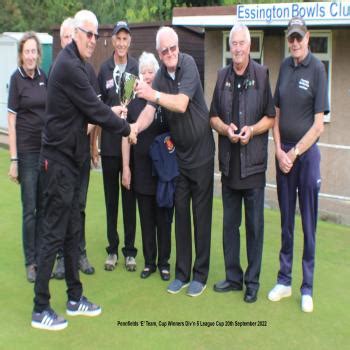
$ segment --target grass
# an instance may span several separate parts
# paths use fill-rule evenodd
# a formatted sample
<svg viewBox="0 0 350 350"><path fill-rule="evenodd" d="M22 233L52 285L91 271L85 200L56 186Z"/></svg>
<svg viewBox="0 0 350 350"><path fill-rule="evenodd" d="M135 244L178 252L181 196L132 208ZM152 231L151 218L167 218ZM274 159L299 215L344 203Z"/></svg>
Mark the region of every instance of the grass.
<svg viewBox="0 0 350 350"><path fill-rule="evenodd" d="M221 232L222 228L222 211L220 197L214 200L210 273L206 292L198 298L190 298L183 292L178 295L171 295L165 292L167 283L161 281L158 272L146 280L140 280L139 273L143 264L139 225L136 246L140 249L137 257L138 269L136 273L127 272L120 263L114 272L104 272L103 267L106 243L105 216L101 173L92 171L87 210L87 239L88 257L97 270L94 276L81 275L85 292L90 299L101 304L103 308L103 314L95 319L68 317L69 327L61 332L48 332L32 329L29 324L32 309L33 285L25 281L21 235L20 195L18 186L10 182L6 176L9 164L7 151L0 149L0 186L1 192L0 211L1 215L0 226L0 282L1 317L0 322L0 349L106 349L110 348L151 349L296 349L302 347L306 349L347 349L350 342L349 292L350 288L350 228L325 222L319 222L317 237L317 251L314 292L315 311L311 314L302 313L300 309L300 299L302 234L299 216L296 221L293 292L292 297L277 303L268 302L266 295L275 282L278 265L278 256L280 241L279 212L270 210L265 211L265 232L263 266L260 280L261 284L258 301L254 304L243 303L243 293L216 294L212 289L213 284L224 277L224 273ZM60 314L65 314L65 282L53 280L50 284L53 308ZM242 245L241 249L242 263L246 267L244 233L242 229ZM264 321L261 326L238 326L241 321L250 322ZM138 326L120 326L118 322L136 321ZM171 261L172 273L174 272L175 247L173 249ZM179 325L170 325L168 321L179 322Z"/></svg>

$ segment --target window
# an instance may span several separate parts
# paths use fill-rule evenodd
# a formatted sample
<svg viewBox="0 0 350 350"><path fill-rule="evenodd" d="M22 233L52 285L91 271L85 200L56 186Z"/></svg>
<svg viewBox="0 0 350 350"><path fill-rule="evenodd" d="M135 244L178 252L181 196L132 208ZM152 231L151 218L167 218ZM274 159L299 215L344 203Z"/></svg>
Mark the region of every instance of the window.
<svg viewBox="0 0 350 350"><path fill-rule="evenodd" d="M251 58L258 62L262 64L263 62L263 32L261 31L250 31L251 39L251 47L250 54ZM223 66L224 66L228 65L231 61L231 56L229 42L229 32L223 32Z"/></svg>
<svg viewBox="0 0 350 350"><path fill-rule="evenodd" d="M313 30L315 31L310 31L310 39L309 44L310 50L316 57L322 61L325 67L326 73L327 74L328 92L329 103L331 104L331 85L332 63L332 35L331 31ZM331 117L331 113L324 116L324 122L330 122ZM289 55L287 42L285 48L285 56Z"/></svg>

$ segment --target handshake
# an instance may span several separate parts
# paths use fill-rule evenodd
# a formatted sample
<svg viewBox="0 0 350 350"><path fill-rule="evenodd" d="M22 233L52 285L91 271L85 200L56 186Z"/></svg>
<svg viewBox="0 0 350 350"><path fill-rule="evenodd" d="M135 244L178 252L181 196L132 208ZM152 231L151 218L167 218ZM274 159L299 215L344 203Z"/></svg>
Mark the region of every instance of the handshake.
<svg viewBox="0 0 350 350"><path fill-rule="evenodd" d="M129 124L130 126L130 133L128 136L128 140L130 144L136 144L137 142L137 140L138 128L136 124ZM123 119L126 119L122 116L127 115L127 110L126 106L121 105L119 106L115 106L111 107L112 111L119 117Z"/></svg>

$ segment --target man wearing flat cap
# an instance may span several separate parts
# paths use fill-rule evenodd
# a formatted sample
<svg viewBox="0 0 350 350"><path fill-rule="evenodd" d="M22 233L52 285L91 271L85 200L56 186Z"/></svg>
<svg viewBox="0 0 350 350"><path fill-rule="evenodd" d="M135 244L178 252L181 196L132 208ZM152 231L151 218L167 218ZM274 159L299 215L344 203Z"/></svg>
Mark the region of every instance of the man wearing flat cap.
<svg viewBox="0 0 350 350"><path fill-rule="evenodd" d="M124 227L124 245L122 252L125 258L125 266L128 271L136 271L136 263L135 259L137 251L134 245L135 240L136 220L136 199L132 189L129 190L120 185L120 176L122 169L121 142L122 138L115 134L110 133L108 130L102 129L100 146L101 148L101 157L107 221L107 233L108 245L106 249L107 255L104 267L108 271L114 270L118 260L119 235L117 230L119 192L120 186L122 193L122 203ZM102 64L98 76L98 78L102 101L111 106L121 104L119 94L121 76L125 72L131 73L138 77L138 63L134 58L129 56L128 53L131 41L131 31L126 21L118 21L115 26L112 33L112 44L114 48L113 55Z"/></svg>
<svg viewBox="0 0 350 350"><path fill-rule="evenodd" d="M310 35L303 19L296 17L289 21L286 37L291 55L283 61L280 69L274 97L276 109L276 116L273 130L276 153L276 174L277 190L281 216L281 225L282 233L281 248L279 256L280 264L276 285L268 295L269 300L278 301L291 295L294 226L296 201L298 195L304 238L304 244L302 262L303 278L301 286L301 307L303 312L313 312L313 279L314 271L316 230L318 206L318 195L321 183L320 168L320 153L317 142L324 128L323 123L324 115L329 112L327 81L324 65L308 49Z"/></svg>

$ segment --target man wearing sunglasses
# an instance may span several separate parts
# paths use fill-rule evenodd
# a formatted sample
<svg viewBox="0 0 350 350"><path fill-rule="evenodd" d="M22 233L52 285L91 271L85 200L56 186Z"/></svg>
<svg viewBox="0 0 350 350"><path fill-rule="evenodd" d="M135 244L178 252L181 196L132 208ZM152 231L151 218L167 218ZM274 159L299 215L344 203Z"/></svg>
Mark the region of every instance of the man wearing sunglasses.
<svg viewBox="0 0 350 350"><path fill-rule="evenodd" d="M87 257L85 233L85 212L87 197L90 176L90 159L95 167L97 164L94 157L90 157L90 135L94 129L94 125L89 124L87 137L89 141L86 145L86 157L80 170L80 184L79 201L81 218L82 222L79 246L79 268L81 272L89 275L94 274L95 270L91 265ZM64 48L72 42L75 28L75 23L73 18L69 17L64 20L61 25L60 30L61 47ZM53 277L59 280L64 279L65 272L64 265L64 261L63 246L57 254L57 260L55 269L53 273ZM99 89L96 74L92 65L88 62L86 62L86 68L90 82L96 92L97 96L99 96Z"/></svg>
<svg viewBox="0 0 350 350"><path fill-rule="evenodd" d="M136 262L135 258L137 253L135 246L136 218L136 198L132 188L128 189L120 185L120 181L122 168L121 143L122 137L108 130L103 128L101 134L101 158L105 199L107 222L107 234L108 246L106 247L107 255L104 266L106 271L113 271L117 264L120 238L117 229L119 198L119 190L121 186L121 192L124 229L124 245L122 252L125 259L125 266L127 271L136 271ZM124 21L118 21L113 29L112 36L113 54L101 66L98 76L98 80L101 93L101 100L109 106L120 105L120 90L121 76L125 72L138 76L138 62L132 57L128 53L131 42L131 33L128 24Z"/></svg>
<svg viewBox="0 0 350 350"><path fill-rule="evenodd" d="M176 294L189 285L187 295L194 297L200 295L206 287L209 268L212 209L214 158L214 141L209 122L209 116L197 67L193 57L179 52L178 36L171 27L161 27L158 32L156 38L156 47L162 66L158 71L151 87L144 82L139 82L136 89L137 96L149 101L136 123L139 131L148 127L153 120L157 104L162 107L175 145L180 174L176 180L175 201L175 217L176 261L175 279L168 287L168 293ZM196 257L192 268L192 245L191 204L194 229L194 236Z"/></svg>
<svg viewBox="0 0 350 350"><path fill-rule="evenodd" d="M313 312L313 284L318 198L321 183L320 168L320 152L317 146L317 142L324 129L323 118L329 111L326 72L323 64L310 52L308 47L310 35L303 19L297 17L290 20L286 35L291 56L285 59L281 65L275 92L276 119L273 131L276 151L276 170L277 190L281 216L282 240L279 257L280 267L277 278L277 283L268 295L269 300L278 301L291 295L294 226L296 201L298 195L304 238L304 244L302 261L303 277L301 288L301 309L305 312Z"/></svg>
<svg viewBox="0 0 350 350"><path fill-rule="evenodd" d="M79 172L86 156L86 152L88 140L86 136L88 122L100 125L118 134L129 137L130 141L136 142L136 135L135 128L119 117L126 109L119 107L109 107L99 100L90 82L86 68L85 61L92 56L95 48L98 23L96 16L92 12L85 10L81 10L75 16L75 27L73 41L59 53L53 65L49 76L45 122L43 132L40 159L39 200L39 212L41 240L41 244L35 288L34 309L32 315L31 327L48 330L60 330L66 328L69 323L62 317L57 315L50 306L49 280L58 249L63 246L65 265L65 276L67 287L67 315L98 316L101 312L101 308L84 297L78 269L78 250L81 226L79 203Z"/></svg>

